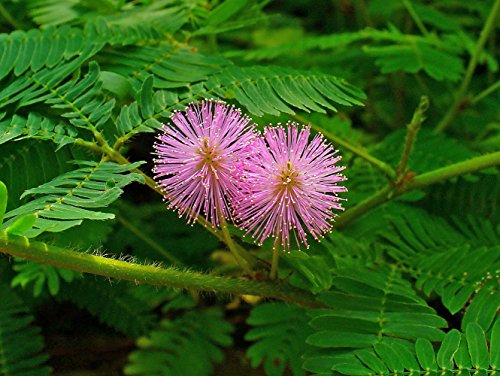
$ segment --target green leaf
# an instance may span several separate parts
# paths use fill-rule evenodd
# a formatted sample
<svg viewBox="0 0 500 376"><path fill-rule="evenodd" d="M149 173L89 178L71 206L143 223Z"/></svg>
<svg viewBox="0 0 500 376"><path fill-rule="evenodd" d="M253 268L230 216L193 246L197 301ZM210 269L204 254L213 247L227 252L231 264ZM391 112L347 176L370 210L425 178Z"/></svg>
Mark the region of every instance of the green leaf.
<svg viewBox="0 0 500 376"><path fill-rule="evenodd" d="M462 330L464 330L470 322L475 322L479 324L486 333L497 317L497 312L500 306L500 290L492 291L495 287L494 281L492 281L494 278L490 273L491 279L486 279L481 288L467 308L461 324Z"/></svg>
<svg viewBox="0 0 500 376"><path fill-rule="evenodd" d="M144 81L142 85L141 89L139 93L138 104L141 111L142 118L146 119L152 116L154 112L153 101L153 76L149 75Z"/></svg>
<svg viewBox="0 0 500 376"><path fill-rule="evenodd" d="M248 4L248 0L228 0L223 2L219 5L212 11L211 11L207 20L207 25L214 26L220 25L229 19L236 14Z"/></svg>
<svg viewBox="0 0 500 376"><path fill-rule="evenodd" d="M388 369L383 361L376 356L371 350L357 350L353 352L361 361L363 363L371 369L378 373L383 374L388 373Z"/></svg>
<svg viewBox="0 0 500 376"><path fill-rule="evenodd" d="M458 330L454 329L447 333L443 340L440 348L437 355L437 364L443 369L453 369L453 358L458 349L460 345L461 334Z"/></svg>
<svg viewBox="0 0 500 376"><path fill-rule="evenodd" d="M500 367L500 320L497 319L495 324L492 329L491 333L490 348L490 364L492 368L499 369Z"/></svg>
<svg viewBox="0 0 500 376"><path fill-rule="evenodd" d="M470 355L472 364L474 368L481 369L487 369L489 361L488 356L488 350L485 336L483 331L479 325L475 323L469 323L466 329L466 336Z"/></svg>
<svg viewBox="0 0 500 376"><path fill-rule="evenodd" d="M6 284L0 281L0 295L2 298L2 303L0 306L0 352L2 355L0 365L0 374L12 376L48 376L50 372L49 368L45 364L48 358L46 354L42 352L44 343L40 328L37 326L33 325L34 318L28 307L24 303L17 294L12 291Z"/></svg>
<svg viewBox="0 0 500 376"><path fill-rule="evenodd" d="M381 72L384 74L400 71L415 74L422 70L435 80L440 81L445 80L456 81L460 79L464 68L462 60L457 56L446 51L441 51L425 43L419 42L413 43L401 44L379 47L365 47L363 50L369 55L376 58L375 63L380 66Z"/></svg>
<svg viewBox="0 0 500 376"><path fill-rule="evenodd" d="M120 282L112 284L102 278L86 277L61 286L61 290L57 297L58 299L71 302L82 309L84 309L108 326L122 333L135 338L148 333L153 327L157 321L157 316L152 312L152 308L145 302L133 295L133 290L135 286L131 287L127 282Z"/></svg>
<svg viewBox="0 0 500 376"><path fill-rule="evenodd" d="M31 230L36 220L37 216L34 214L27 214L16 218L16 220L12 222L13 223L6 228L6 233L11 234L23 236L27 231Z"/></svg>
<svg viewBox="0 0 500 376"><path fill-rule="evenodd" d="M33 214L37 216L33 229L24 234L29 237L34 237L45 231L58 232L80 224L84 219L97 220L103 220L115 218L113 214L95 210L107 206L116 200L123 192L122 188L133 182L143 182L143 177L136 173L129 173L132 169L137 168L142 162L137 162L126 167L115 163L102 161L98 163L85 161L79 161L83 167L59 176L49 182L26 191L21 198L28 195L35 195L39 197L7 213L7 226L11 225L19 217L28 214ZM111 179L115 184L114 188L108 189L107 184Z"/></svg>
<svg viewBox="0 0 500 376"><path fill-rule="evenodd" d="M471 368L471 361L468 348L467 341L465 336L462 332L460 335L461 339L460 340L459 346L454 356L454 360L457 367L459 367L469 369Z"/></svg>
<svg viewBox="0 0 500 376"><path fill-rule="evenodd" d="M213 364L220 362L225 358L221 348L230 346L232 342L230 334L233 330L232 326L223 319L222 312L216 308L203 311L189 311L171 320L167 319L162 320L156 329L151 332L146 336L142 337L137 340L138 349L130 354L129 361L124 370L125 375L141 375L148 376L156 374L176 375L209 376L213 370Z"/></svg>
<svg viewBox="0 0 500 376"><path fill-rule="evenodd" d="M319 112L325 112L324 108L335 110L331 102L349 106L363 104L359 101L365 98L364 92L343 80L333 76L321 73L308 72L272 66L257 66L242 68L230 66L216 74L210 76L205 85L210 91L223 98L234 98L255 115L261 116L265 113L276 115L282 112L294 114L294 112L289 106L298 108L307 112L311 110Z"/></svg>
<svg viewBox="0 0 500 376"><path fill-rule="evenodd" d="M119 74L113 72L105 71L101 71L99 78L102 83L102 89L106 90L112 93L121 99L125 99L132 91L132 87L129 81L123 76Z"/></svg>
<svg viewBox="0 0 500 376"><path fill-rule="evenodd" d="M75 128L70 125L62 123L57 123L50 119L35 112L30 112L27 118L15 115L0 122L0 144L6 143L7 141L27 139L34 138L32 139L49 140L59 145L56 151L68 144L74 143L76 140L77 132Z"/></svg>
<svg viewBox="0 0 500 376"><path fill-rule="evenodd" d="M305 340L312 331L307 325L309 318L305 309L287 304L275 302L262 304L252 309L251 313L247 321L252 327L246 334L245 339L254 342L248 349L247 354L253 367L263 365L267 376L282 376L288 367L295 376L302 376L306 374L302 369L302 361L301 356L308 348Z"/></svg>
<svg viewBox="0 0 500 376"><path fill-rule="evenodd" d="M71 282L74 278L78 277L80 273L73 271L55 267L50 265L42 264L21 259L15 259L16 262L13 268L18 274L12 279L11 284L12 287L21 286L23 289L33 283L33 296L37 297L41 295L47 286L48 291L52 296L56 296L59 292L61 284L61 279L66 282Z"/></svg>
<svg viewBox="0 0 500 376"><path fill-rule="evenodd" d="M430 370L435 371L437 370L436 361L434 350L430 341L426 339L422 339L418 338L415 344L416 355L421 366L424 370Z"/></svg>

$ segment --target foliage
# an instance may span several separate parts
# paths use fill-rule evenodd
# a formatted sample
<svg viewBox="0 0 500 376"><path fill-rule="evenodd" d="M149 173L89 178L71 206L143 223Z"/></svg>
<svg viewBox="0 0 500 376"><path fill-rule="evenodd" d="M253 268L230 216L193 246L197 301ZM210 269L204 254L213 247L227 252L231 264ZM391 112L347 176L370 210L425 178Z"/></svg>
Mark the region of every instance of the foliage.
<svg viewBox="0 0 500 376"><path fill-rule="evenodd" d="M148 336L139 338L137 344L139 348L130 355L129 363L125 368L125 375L177 375L183 373L188 373L195 376L210 375L213 369L213 363L220 363L224 357L220 347L228 347L232 343L230 335L233 326L223 320L222 313L218 308L200 312L191 311L171 320L162 320L156 329L151 332Z"/></svg>
<svg viewBox="0 0 500 376"><path fill-rule="evenodd" d="M301 355L309 346L304 342L310 333L311 335L311 329L307 324L308 320L307 311L302 308L289 305L282 303L268 303L253 308L247 322L254 327L247 332L245 339L255 341L249 348L247 354L252 362L252 366L255 367L263 363L266 374L271 375L282 375L288 367L294 375L305 375L302 365Z"/></svg>
<svg viewBox="0 0 500 376"><path fill-rule="evenodd" d="M0 3L0 309L0 375L43 375L63 373L51 346L44 351L44 335L50 336L55 326L95 330L124 341L128 359L123 369L107 372L134 375L205 375L231 373L276 375L308 375L493 374L500 366L500 230L499 201L500 193L498 43L499 0L473 2L406 0L268 2L264 0L101 1L93 0L9 0ZM308 249L279 255L278 280L270 278L272 246L268 240L261 248L230 224L229 235L201 223L192 228L166 209L152 177L152 138L172 113L204 98L224 99L252 117L257 126L294 120L308 125L341 151L347 179L346 212L339 215L334 231ZM252 271L241 271L229 247L246 252ZM97 319L93 324L64 315L70 305ZM421 96L428 97L430 108L412 116ZM168 270L175 278L163 287L162 273ZM91 272L105 278L84 275L90 270L84 260L91 260ZM189 294L172 287L188 286Z"/></svg>
<svg viewBox="0 0 500 376"><path fill-rule="evenodd" d="M491 344L488 350L487 339L481 327L474 323L470 323L464 334L455 329L449 331L442 341L436 355L431 343L424 339L418 339L415 344L413 353L402 347L392 348L386 345L376 345L373 351L358 351L335 366L334 369L345 375L395 375L407 371L419 374L423 374L427 372L455 372L479 373L494 372L498 363L500 324L495 325L491 334Z"/></svg>
<svg viewBox="0 0 500 376"><path fill-rule="evenodd" d="M0 293L2 297L2 304L0 310L0 351L2 355L2 361L0 364L0 373L3 375L21 376L26 375L49 375L49 369L45 364L48 358L46 354L42 353L44 342L40 332L40 328L33 325L34 317L18 295L9 289L8 285L2 280L0 283Z"/></svg>

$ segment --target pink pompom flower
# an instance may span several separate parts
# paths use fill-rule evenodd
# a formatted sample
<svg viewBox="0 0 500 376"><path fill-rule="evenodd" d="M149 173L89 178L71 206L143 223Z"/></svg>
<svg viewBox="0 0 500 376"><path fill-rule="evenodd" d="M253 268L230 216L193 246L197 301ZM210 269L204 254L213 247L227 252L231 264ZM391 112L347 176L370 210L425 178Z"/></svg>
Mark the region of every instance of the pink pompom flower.
<svg viewBox="0 0 500 376"><path fill-rule="evenodd" d="M338 193L345 192L346 188L337 184L345 180L344 176L338 173L345 167L335 165L341 158L329 143L324 139L323 135L318 134L310 141L310 127L300 127L294 123L290 123L285 126L269 127L265 129L263 138L258 141L259 153L251 157L240 186L240 191L232 200L235 220L239 226L254 237L260 245L267 237L274 237L274 247L280 245L285 251L290 249L292 234L299 249L302 242L308 249L307 236L308 231L316 240L332 229L332 221L335 215L332 210L343 210Z"/></svg>
<svg viewBox="0 0 500 376"><path fill-rule="evenodd" d="M249 125L250 118L243 115L240 110L219 101L206 100L198 104L189 105L184 112L175 112L171 117L172 125L163 125L163 134L160 134L154 147L157 157L154 161L155 180L164 192L165 198L169 203L169 207L177 211L180 217L186 215L189 223L193 223L201 213L212 226L218 226L221 221L220 215L227 219L230 215L229 200L237 194L237 177L244 161L252 152L252 144L256 138L253 125Z"/></svg>

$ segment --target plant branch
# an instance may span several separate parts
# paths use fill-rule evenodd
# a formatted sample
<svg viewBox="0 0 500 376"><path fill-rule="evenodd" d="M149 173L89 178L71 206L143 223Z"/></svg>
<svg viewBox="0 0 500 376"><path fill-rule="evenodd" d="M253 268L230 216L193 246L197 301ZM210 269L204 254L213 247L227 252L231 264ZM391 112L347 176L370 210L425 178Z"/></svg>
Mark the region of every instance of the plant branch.
<svg viewBox="0 0 500 376"><path fill-rule="evenodd" d="M435 129L436 132L443 132L451 123L457 114L463 107L466 94L470 84L480 55L489 36L495 27L495 21L500 8L500 0L496 0L482 29L470 60L464 77L455 97L455 101L438 124Z"/></svg>
<svg viewBox="0 0 500 376"><path fill-rule="evenodd" d="M163 268L132 263L90 254L73 251L39 242L32 242L27 238L8 234L0 230L0 253L46 264L86 273L100 275L106 277L132 281L138 284L146 284L220 293L241 295L246 294L278 299L291 302L310 307L324 307L321 303L316 301L313 295L305 291L286 285L275 282L262 282L249 280L241 278L228 278L178 269L174 267Z"/></svg>
<svg viewBox="0 0 500 376"><path fill-rule="evenodd" d="M298 115L292 115L296 120L304 124L308 124L315 130L322 133L326 137L338 146L342 147L348 150L359 157L363 159L374 166L384 173L384 175L390 179L393 179L397 176L393 168L384 162L374 157L359 147L353 145L347 141L342 138L335 135L325 130L319 126L312 123Z"/></svg>
<svg viewBox="0 0 500 376"><path fill-rule="evenodd" d="M428 30L427 29L418 15L413 7L413 6L409 0L403 0L403 3L408 12L415 23L419 30L424 36L428 36L429 34Z"/></svg>
<svg viewBox="0 0 500 376"><path fill-rule="evenodd" d="M427 96L422 96L420 100L419 105L415 111L412 118L411 122L407 125L407 134L405 143L401 158L398 166L396 170L396 185L403 178L407 171L408 161L418 132L422 124L425 119L424 115L429 106L429 100Z"/></svg>
<svg viewBox="0 0 500 376"><path fill-rule="evenodd" d="M250 265L252 265L256 262L254 262L249 253L242 249L237 247L236 244L232 238L228 228L227 223L221 212L219 215L222 235L225 243L235 258L237 262L243 270L247 273L251 274L251 269Z"/></svg>
<svg viewBox="0 0 500 376"><path fill-rule="evenodd" d="M19 24L15 21L15 19L10 13L4 6L4 5L0 3L0 13L9 24L16 30L18 29L22 29Z"/></svg>
<svg viewBox="0 0 500 376"><path fill-rule="evenodd" d="M348 210L338 218L334 225L335 228L340 228L352 222L375 207L377 207L393 198L406 192L422 188L432 184L444 181L451 178L482 170L486 168L500 165L500 152L496 152L487 154L447 166L428 172L413 177L408 173L400 185L390 184L352 208Z"/></svg>
<svg viewBox="0 0 500 376"><path fill-rule="evenodd" d="M275 280L273 279L277 279L279 270L278 268L279 262L280 252L282 251L278 245L275 245L273 248L272 262L270 274L270 279Z"/></svg>
<svg viewBox="0 0 500 376"><path fill-rule="evenodd" d="M471 99L471 104L476 104L483 99L497 90L500 89L500 79L493 84L473 97L472 101Z"/></svg>

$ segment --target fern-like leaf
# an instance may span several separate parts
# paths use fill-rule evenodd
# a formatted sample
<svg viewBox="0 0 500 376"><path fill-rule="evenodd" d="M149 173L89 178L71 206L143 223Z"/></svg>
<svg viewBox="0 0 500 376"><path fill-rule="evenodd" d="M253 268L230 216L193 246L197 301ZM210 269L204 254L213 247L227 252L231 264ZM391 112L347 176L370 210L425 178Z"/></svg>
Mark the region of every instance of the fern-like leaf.
<svg viewBox="0 0 500 376"><path fill-rule="evenodd" d="M80 224L84 219L97 220L103 220L115 218L113 214L94 210L107 206L116 200L123 192L122 188L135 181L142 182L144 177L136 173L129 173L130 170L135 168L141 164L140 162L125 166L110 162L96 162L81 161L77 163L85 166L59 176L49 182L38 187L27 190L22 197L29 195L42 195L28 203L9 212L5 216L7 220L4 226L9 226L16 218L28 214L35 214L37 218L33 229L24 234L29 237L34 237L45 231L58 232Z"/></svg>
<svg viewBox="0 0 500 376"><path fill-rule="evenodd" d="M358 349L370 349L378 344L400 345L404 347L418 338L426 338L433 341L441 340L445 334L439 329L448 324L415 293L409 282L403 279L397 267L373 269L356 267L339 271L333 281L334 290L320 294L320 299L329 306L332 310L310 311L313 316L310 324L316 331L307 338L307 343L319 349L306 354L305 369L315 372L327 374L340 361L344 353Z"/></svg>
<svg viewBox="0 0 500 376"><path fill-rule="evenodd" d="M139 132L153 132L161 128L161 122L157 119L167 119L171 114L173 109L181 109L179 95L171 91L161 91L153 92L153 75L146 77L137 94L137 101L127 106L123 106L116 121L119 135L128 138Z"/></svg>
<svg viewBox="0 0 500 376"><path fill-rule="evenodd" d="M71 170L71 165L66 162L77 158L76 150L71 150L67 148L60 149L56 154L54 145L51 143L32 140L22 140L17 142L9 142L1 145L2 152L0 158L0 176L7 186L9 193L8 209L10 210L20 205L20 197L25 190L44 183L62 174ZM23 170L23 174L18 172Z"/></svg>
<svg viewBox="0 0 500 376"><path fill-rule="evenodd" d="M129 363L125 368L125 375L140 375L149 376L153 375L164 376L191 375L196 376L211 375L213 368L213 364L223 361L223 354L220 348L229 346L232 341L230 335L233 329L231 325L224 320L222 312L217 309L210 309L200 312L190 311L174 319L161 321L159 327L144 337L139 338L137 342L139 349L131 354L129 358Z"/></svg>
<svg viewBox="0 0 500 376"><path fill-rule="evenodd" d="M446 252L430 255L420 256L407 261L411 268L411 274L417 277L416 287L428 294L434 291L441 296L443 303L451 313L455 313L462 309L473 296L474 301L479 298L475 305L483 305L487 299L496 309L500 308L500 292L499 285L500 277L499 273L500 267L500 246L488 248L484 247L471 250L467 245L456 249L450 249ZM478 293L484 290L482 294Z"/></svg>
<svg viewBox="0 0 500 376"><path fill-rule="evenodd" d="M366 98L362 91L342 80L328 74L306 72L286 68L257 66L245 68L234 67L230 66L219 73L212 75L205 84L211 92L223 98L234 98L254 114L260 116L266 113L278 115L282 112L294 114L293 107L309 112L310 110L325 113L324 108L335 110L333 103L349 106L362 104L360 100Z"/></svg>
<svg viewBox="0 0 500 376"><path fill-rule="evenodd" d="M487 339L481 327L475 323L469 324L463 334L455 329L451 330L443 339L436 354L433 347L428 340L419 338L414 345L409 348L398 346L390 347L384 344L375 345L374 351L364 350L345 355L341 361L335 365L329 374L334 375L336 371L344 375L354 376L395 375L407 374L420 375L431 375L438 374L449 375L453 374L462 375L481 375L494 374L500 363L500 321L492 329L490 346L487 345Z"/></svg>
<svg viewBox="0 0 500 376"><path fill-rule="evenodd" d="M262 364L267 376L282 376L288 368L294 376L301 376L306 374L302 367L302 355L309 347L305 342L306 338L313 332L307 324L309 320L306 309L283 303L276 302L259 305L253 309L247 321L252 327L246 334L245 339L255 342L248 349L247 354L254 368Z"/></svg>
<svg viewBox="0 0 500 376"><path fill-rule="evenodd" d="M66 145L76 142L77 131L72 127L66 124L56 123L50 119L34 112L30 112L27 118L16 115L4 121L0 122L0 144L13 140L15 141L30 138L45 140L49 140L58 145L56 151Z"/></svg>
<svg viewBox="0 0 500 376"><path fill-rule="evenodd" d="M33 262L21 259L15 259L16 263L13 268L18 274L12 279L11 284L12 287L20 286L24 288L33 282L33 296L36 297L40 296L46 287L50 294L54 296L60 292L61 281L70 282L81 273L70 270L56 267L49 265Z"/></svg>
<svg viewBox="0 0 500 376"><path fill-rule="evenodd" d="M1 299L0 310L0 375L19 376L48 376L50 372L45 363L48 357L41 352L44 346L43 338L40 334L40 329L33 325L34 318L22 301L7 285L0 281L0 295Z"/></svg>
<svg viewBox="0 0 500 376"><path fill-rule="evenodd" d="M404 264L409 272L416 280L416 287L422 290L425 294L436 293L443 299L443 303L452 313L456 313L472 301L470 308L473 312L485 304L495 307L493 311L500 307L500 290L498 284L498 271L500 267L500 249L498 245L500 241L500 225L495 225L490 222L473 217L452 218L451 224L442 218L430 215L422 211L416 211L412 217L401 216L389 218L392 224L392 231L385 232L382 236L389 244L389 253ZM492 321L483 317L486 331Z"/></svg>
<svg viewBox="0 0 500 376"><path fill-rule="evenodd" d="M129 47L126 50L116 49L110 52L106 56L106 69L129 77L134 88L139 89L148 76L154 75L153 87L160 89L167 89L187 87L193 85L198 82L206 80L209 75L216 72L229 63L227 60L216 56L206 56L187 48L167 46L142 47L131 50Z"/></svg>
<svg viewBox="0 0 500 376"><path fill-rule="evenodd" d="M454 39L449 39L442 40L435 35L423 36L411 35L402 33L392 25L388 30L379 30L368 28L352 33L340 33L324 36L315 36L303 38L299 41L269 48L242 53L248 59L271 59L285 54L314 49L326 50L333 49L339 49L358 42L369 42L362 48L365 53L375 58L375 63L380 66L382 74L397 71L404 71L410 73L424 72L435 80L448 80L455 81L459 79L463 70L463 63L458 54L464 51L464 46ZM236 55L242 55L239 51Z"/></svg>
<svg viewBox="0 0 500 376"><path fill-rule="evenodd" d="M63 285L57 298L63 300L72 302L77 306L88 311L102 322L118 331L134 338L148 333L158 318L152 312L150 306L134 296L128 283L120 283L112 284L102 279L87 278L73 281L72 283Z"/></svg>

